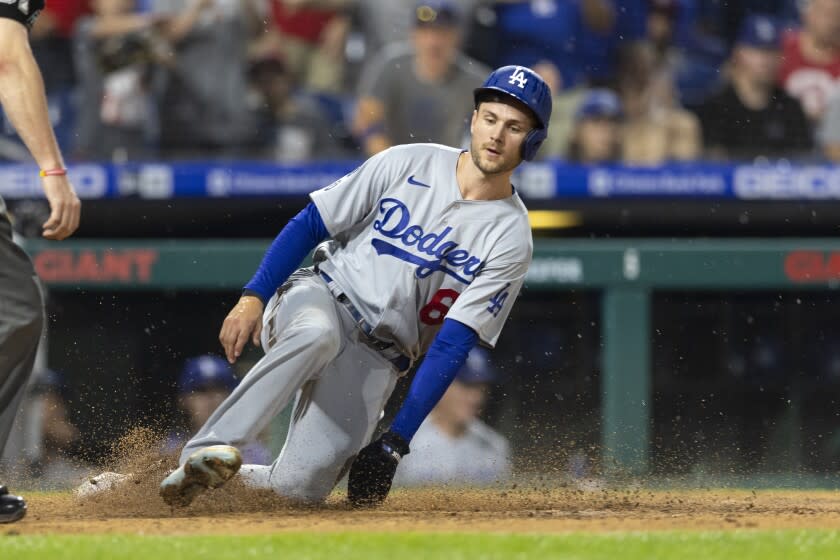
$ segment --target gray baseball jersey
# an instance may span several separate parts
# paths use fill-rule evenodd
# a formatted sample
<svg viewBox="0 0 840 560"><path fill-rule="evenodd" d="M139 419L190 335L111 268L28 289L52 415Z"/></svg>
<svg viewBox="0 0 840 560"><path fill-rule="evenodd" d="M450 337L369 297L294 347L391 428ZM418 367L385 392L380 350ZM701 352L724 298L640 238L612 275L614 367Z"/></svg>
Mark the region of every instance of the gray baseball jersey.
<svg viewBox="0 0 840 560"><path fill-rule="evenodd" d="M484 344L493 347L522 285L532 257L532 240L526 208L515 191L505 199L489 201L463 200L456 179L456 166L461 150L434 144L413 144L393 147L373 157L351 173L331 185L310 194L331 236L339 243L320 266L361 313L379 339L393 341L406 355L416 360L428 349L446 316L474 329Z"/></svg>

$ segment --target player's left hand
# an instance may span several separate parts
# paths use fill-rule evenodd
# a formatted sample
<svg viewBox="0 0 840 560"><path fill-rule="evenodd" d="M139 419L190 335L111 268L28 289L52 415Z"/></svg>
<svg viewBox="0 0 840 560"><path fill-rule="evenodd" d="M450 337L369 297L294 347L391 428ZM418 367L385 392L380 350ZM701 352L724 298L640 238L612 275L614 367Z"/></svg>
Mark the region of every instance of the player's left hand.
<svg viewBox="0 0 840 560"><path fill-rule="evenodd" d="M402 457L409 453L409 447L405 439L392 431L388 431L379 438L361 450L351 466L348 481L348 499L353 507L370 507L379 505L383 502L389 493L398 464Z"/></svg>

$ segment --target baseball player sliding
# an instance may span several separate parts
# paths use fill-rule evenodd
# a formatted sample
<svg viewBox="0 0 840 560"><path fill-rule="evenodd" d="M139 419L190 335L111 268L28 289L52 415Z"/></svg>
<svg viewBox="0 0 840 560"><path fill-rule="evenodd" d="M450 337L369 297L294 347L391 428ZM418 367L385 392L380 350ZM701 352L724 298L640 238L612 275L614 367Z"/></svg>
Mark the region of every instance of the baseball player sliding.
<svg viewBox="0 0 840 560"><path fill-rule="evenodd" d="M238 358L248 340L261 344L266 353L183 449L179 467L161 482L160 493L169 505L185 506L205 489L219 487L238 472L248 486L271 489L285 497L310 504L324 501L349 466L348 499L354 507L377 505L387 497L399 460L409 452L411 439L478 342L493 347L523 283L532 257L532 241L526 208L511 184L511 174L522 161L532 159L546 136L552 101L547 84L528 67L506 66L493 72L476 91L469 152L433 144L402 145L375 155L350 174L311 195L311 203L280 232L221 329L220 340L230 363ZM294 395L296 404L284 448L271 466L243 465L236 446L253 439ZM372 443L372 434L398 378L425 354L407 397L390 428ZM329 238L315 252L315 267L295 270L312 249Z"/></svg>

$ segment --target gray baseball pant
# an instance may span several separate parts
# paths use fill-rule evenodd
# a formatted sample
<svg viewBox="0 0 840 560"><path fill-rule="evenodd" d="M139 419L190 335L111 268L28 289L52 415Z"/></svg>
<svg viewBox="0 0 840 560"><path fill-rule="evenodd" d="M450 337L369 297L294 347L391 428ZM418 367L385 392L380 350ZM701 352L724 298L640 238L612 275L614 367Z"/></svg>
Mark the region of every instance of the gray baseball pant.
<svg viewBox="0 0 840 560"><path fill-rule="evenodd" d="M13 243L11 226L4 212L0 211L0 452L4 448L31 374L44 322L43 299L39 283L29 258L22 249Z"/></svg>
<svg viewBox="0 0 840 560"><path fill-rule="evenodd" d="M236 446L254 439L296 394L295 404L286 441L278 457L271 466L243 465L240 474L248 486L272 489L280 495L305 503L317 503L326 499L360 449L369 442L399 375L392 364L367 344L347 309L337 301L321 277L311 276L293 280L268 302L263 318L262 345L266 353L184 448L180 460L182 465L191 453L206 446L224 444Z"/></svg>

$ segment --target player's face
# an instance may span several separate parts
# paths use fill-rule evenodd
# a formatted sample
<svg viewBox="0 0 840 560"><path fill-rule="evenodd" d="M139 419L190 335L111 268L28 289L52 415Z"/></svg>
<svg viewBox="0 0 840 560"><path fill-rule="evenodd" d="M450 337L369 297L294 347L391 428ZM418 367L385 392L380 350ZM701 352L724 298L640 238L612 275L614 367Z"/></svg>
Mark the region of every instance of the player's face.
<svg viewBox="0 0 840 560"><path fill-rule="evenodd" d="M220 388L210 388L186 395L183 399L183 406L187 413L191 426L195 429L200 428L225 399L229 393L226 389Z"/></svg>
<svg viewBox="0 0 840 560"><path fill-rule="evenodd" d="M482 102L473 114L471 125L472 138L470 151L474 164L486 175L504 173L512 170L522 161L521 147L527 134L533 126L532 118L525 111L507 103L491 102Z"/></svg>
<svg viewBox="0 0 840 560"><path fill-rule="evenodd" d="M478 416L485 401L487 388L485 384L466 384L455 380L447 390L438 405L440 411L450 423L459 427L464 427Z"/></svg>

